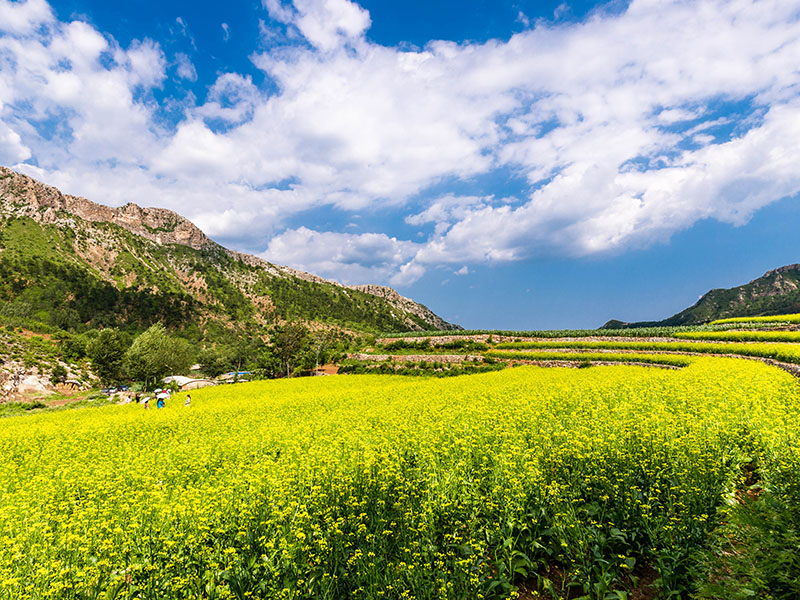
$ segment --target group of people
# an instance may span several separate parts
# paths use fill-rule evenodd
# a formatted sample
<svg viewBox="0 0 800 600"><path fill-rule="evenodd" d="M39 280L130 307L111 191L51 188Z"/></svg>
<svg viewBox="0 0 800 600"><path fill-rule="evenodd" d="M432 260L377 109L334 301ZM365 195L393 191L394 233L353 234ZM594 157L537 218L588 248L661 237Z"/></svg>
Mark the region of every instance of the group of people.
<svg viewBox="0 0 800 600"><path fill-rule="evenodd" d="M157 397L157 408L165 408L166 404L165 399L162 395L162 397ZM185 407L189 407L191 403L191 395L187 394L184 404ZM149 410L149 397L144 402L144 408Z"/></svg>

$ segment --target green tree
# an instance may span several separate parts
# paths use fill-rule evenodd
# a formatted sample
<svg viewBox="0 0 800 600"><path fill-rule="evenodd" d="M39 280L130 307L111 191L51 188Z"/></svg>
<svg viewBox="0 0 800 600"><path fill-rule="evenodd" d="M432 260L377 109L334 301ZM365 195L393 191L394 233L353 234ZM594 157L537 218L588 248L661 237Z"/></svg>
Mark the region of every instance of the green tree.
<svg viewBox="0 0 800 600"><path fill-rule="evenodd" d="M146 388L154 387L166 375L185 372L193 362L194 352L189 342L180 338L171 337L161 323L156 323L135 339L125 355L124 364L130 376L134 379L144 382Z"/></svg>
<svg viewBox="0 0 800 600"><path fill-rule="evenodd" d="M59 344L62 359L73 363L79 361L87 355L87 341L83 336L66 333L60 333L55 336Z"/></svg>
<svg viewBox="0 0 800 600"><path fill-rule="evenodd" d="M271 379L280 377L282 374L282 366L279 358L274 354L273 349L269 347L264 347L259 353L255 362L255 367L261 372L263 377Z"/></svg>
<svg viewBox="0 0 800 600"><path fill-rule="evenodd" d="M61 364L59 363L52 368L51 375L51 381L54 383L61 383L65 381L68 375L67 369Z"/></svg>
<svg viewBox="0 0 800 600"><path fill-rule="evenodd" d="M111 328L104 328L87 344L86 352L92 363L94 372L104 383L108 384L118 382L124 375L124 359L126 352L130 346L130 335Z"/></svg>
<svg viewBox="0 0 800 600"><path fill-rule="evenodd" d="M295 322L288 322L282 325L275 326L272 331L270 338L270 342L272 346L272 353L279 361L283 370L285 370L287 377L291 377L294 367L302 356L308 341L308 330L302 324Z"/></svg>
<svg viewBox="0 0 800 600"><path fill-rule="evenodd" d="M331 352L337 341L338 335L338 331L332 329L328 329L315 332L311 335L309 349L309 359L313 357L313 366L315 373L319 368L320 364L324 364L327 360Z"/></svg>
<svg viewBox="0 0 800 600"><path fill-rule="evenodd" d="M239 371L252 368L256 364L259 354L264 349L264 342L257 338L239 334L225 336L225 342L206 347L199 352L198 360L204 373L213 377L229 371Z"/></svg>
<svg viewBox="0 0 800 600"><path fill-rule="evenodd" d="M223 373L230 371L234 368L234 358L230 347L223 345L218 345L214 346L209 346L201 350L198 356L198 361L204 374L211 377L216 377Z"/></svg>

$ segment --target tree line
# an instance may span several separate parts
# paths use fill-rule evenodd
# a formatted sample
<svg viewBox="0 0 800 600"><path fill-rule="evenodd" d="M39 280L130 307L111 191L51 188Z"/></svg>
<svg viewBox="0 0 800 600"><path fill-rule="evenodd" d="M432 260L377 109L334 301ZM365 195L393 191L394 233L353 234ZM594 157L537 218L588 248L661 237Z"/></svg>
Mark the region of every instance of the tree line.
<svg viewBox="0 0 800 600"><path fill-rule="evenodd" d="M202 375L213 378L225 373L246 371L262 378L291 377L310 373L329 361L362 344L363 340L337 329L311 330L301 322L286 322L272 327L266 340L230 332L228 340L202 346L171 333L159 322L137 336L116 328L105 328L80 334L63 334L59 336L59 346L64 360L75 362L87 357L90 361L95 374L104 384L111 385L131 381L141 382L146 390L158 387L166 376L187 373L196 362Z"/></svg>

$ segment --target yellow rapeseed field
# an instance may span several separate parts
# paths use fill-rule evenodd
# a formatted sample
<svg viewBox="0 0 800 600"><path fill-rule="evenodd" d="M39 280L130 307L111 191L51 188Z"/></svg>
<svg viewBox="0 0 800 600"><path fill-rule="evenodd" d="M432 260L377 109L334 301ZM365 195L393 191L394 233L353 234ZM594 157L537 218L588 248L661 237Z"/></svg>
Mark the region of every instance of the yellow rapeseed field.
<svg viewBox="0 0 800 600"><path fill-rule="evenodd" d="M721 319L711 321L711 325L718 324L753 323L800 323L800 314L790 314L754 317L740 317Z"/></svg>
<svg viewBox="0 0 800 600"><path fill-rule="evenodd" d="M771 359L783 362L800 364L800 343L766 343L748 342L744 343L726 342L709 342L678 340L662 342L646 341L596 341L576 340L572 341L554 340L529 342L507 342L494 346L500 350L533 350L538 351L550 349L575 350L630 350L638 353L655 352L676 352L718 355L736 355ZM492 357L508 357L507 353L496 351L485 353Z"/></svg>
<svg viewBox="0 0 800 600"><path fill-rule="evenodd" d="M0 599L403 598L471 599L516 596L515 582L525 579L544 590L572 580L590 598L600 598L631 584L646 563L655 570L662 593L684 594L691 557L717 522L719 509L742 483L744 465L757 464L764 482L783 485L798 478L798 385L790 375L755 361L701 357L679 371L616 365L575 370L522 367L495 373L447 379L351 376L258 382L193 391L190 408L177 396L163 411L128 405L4 419L0 428Z"/></svg>

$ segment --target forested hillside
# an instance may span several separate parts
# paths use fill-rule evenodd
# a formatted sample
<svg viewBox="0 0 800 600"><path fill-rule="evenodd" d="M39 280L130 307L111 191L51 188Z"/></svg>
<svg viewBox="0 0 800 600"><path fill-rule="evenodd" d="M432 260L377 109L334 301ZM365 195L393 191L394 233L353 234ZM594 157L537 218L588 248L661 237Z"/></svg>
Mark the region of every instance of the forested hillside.
<svg viewBox="0 0 800 600"><path fill-rule="evenodd" d="M706 293L692 306L662 321L628 323L616 320L609 321L602 328L622 328L652 326L674 326L703 324L719 319L787 314L800 312L800 263L785 266L769 271L762 276L746 284L728 289L714 289Z"/></svg>

